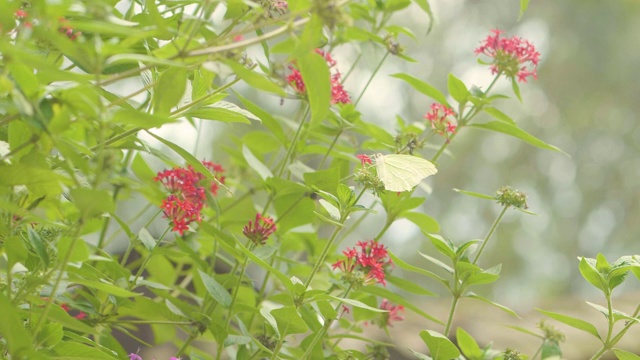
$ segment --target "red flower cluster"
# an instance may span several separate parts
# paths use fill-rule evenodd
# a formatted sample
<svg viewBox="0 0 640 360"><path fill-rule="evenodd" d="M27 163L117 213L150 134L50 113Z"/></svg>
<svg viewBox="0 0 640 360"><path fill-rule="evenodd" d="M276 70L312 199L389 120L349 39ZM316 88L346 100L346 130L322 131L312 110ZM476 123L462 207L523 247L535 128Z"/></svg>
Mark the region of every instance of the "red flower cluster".
<svg viewBox="0 0 640 360"><path fill-rule="evenodd" d="M441 135L448 133L453 133L456 131L457 125L448 118L456 115L454 111L450 108L442 104L437 103L433 103L429 112L424 116L431 124L431 128Z"/></svg>
<svg viewBox="0 0 640 360"><path fill-rule="evenodd" d="M83 33L76 31L73 28L66 19L62 18L59 19L60 25L58 31L66 35L69 39L74 40L80 35Z"/></svg>
<svg viewBox="0 0 640 360"><path fill-rule="evenodd" d="M202 220L200 213L203 207L206 196L206 190L203 183L206 178L203 174L195 170L191 165L186 168L176 168L159 172L153 180L163 184L166 189L170 192L169 196L163 200L161 207L166 218L171 219L173 226L173 231L177 231L181 235L187 230L190 223L194 221L198 222ZM221 174L225 171L220 165L209 161L202 161L203 165L214 174L215 178L221 183L224 183L225 177ZM213 181L208 188L212 194L216 195L220 185Z"/></svg>
<svg viewBox="0 0 640 360"><path fill-rule="evenodd" d="M359 154L355 156L360 160L361 160L363 168L365 164L372 164L372 160L368 155L364 154Z"/></svg>
<svg viewBox="0 0 640 360"><path fill-rule="evenodd" d="M529 76L537 79L536 69L538 64L540 55L536 50L533 44L516 36L509 38L500 37L505 32L498 29L493 29L490 34L475 51L476 55L483 54L491 58L491 69L493 74L505 74L508 78L513 79L517 76L518 81L522 82L526 82Z"/></svg>
<svg viewBox="0 0 640 360"><path fill-rule="evenodd" d="M340 77L341 77L340 73L336 70L334 74L331 75L331 82L332 104L342 103L343 104L351 103L350 98L341 83ZM300 71L292 66L288 66L292 72L287 77L288 83L300 94L306 94L306 87L302 78ZM322 56L326 61L329 67L332 68L336 65L336 61L327 53L320 49L316 49L316 52Z"/></svg>
<svg viewBox="0 0 640 360"><path fill-rule="evenodd" d="M404 320L404 316L400 314L400 312L404 313L404 306L400 305L394 305L387 300L388 299L384 299L380 305L380 309L389 311L384 314L386 318L386 326L393 326L392 322L396 321L400 321Z"/></svg>
<svg viewBox="0 0 640 360"><path fill-rule="evenodd" d="M332 265L333 270L339 269L344 273L352 273L357 270L365 274L365 279L364 284L368 284L374 282L381 283L386 286L385 275L385 270L392 262L388 255L387 249L381 244L374 240L370 240L365 242L360 241L356 244L356 248L348 249L342 252L346 256L346 260L340 260Z"/></svg>
<svg viewBox="0 0 640 360"><path fill-rule="evenodd" d="M82 311L78 311L80 312L73 316L75 318L81 320L86 318L87 314ZM69 313L73 310L65 303L61 303L63 304L60 304L60 307L68 313Z"/></svg>
<svg viewBox="0 0 640 360"><path fill-rule="evenodd" d="M270 217L263 216L259 213L256 214L255 222L249 221L247 225L244 226L243 230L243 234L249 239L256 245L264 245L269 236L274 233L277 229L274 219Z"/></svg>

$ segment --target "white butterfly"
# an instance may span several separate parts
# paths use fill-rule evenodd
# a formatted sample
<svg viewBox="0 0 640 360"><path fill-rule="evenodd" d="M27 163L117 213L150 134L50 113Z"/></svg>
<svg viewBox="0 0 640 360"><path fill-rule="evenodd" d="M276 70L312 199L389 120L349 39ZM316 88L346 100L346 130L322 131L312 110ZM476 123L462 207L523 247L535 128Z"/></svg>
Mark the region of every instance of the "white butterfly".
<svg viewBox="0 0 640 360"><path fill-rule="evenodd" d="M437 169L432 163L427 160L411 155L394 154L384 155L379 153L374 155L375 165L379 179L383 182L386 190L400 192L411 190L425 178L429 176L437 173Z"/></svg>

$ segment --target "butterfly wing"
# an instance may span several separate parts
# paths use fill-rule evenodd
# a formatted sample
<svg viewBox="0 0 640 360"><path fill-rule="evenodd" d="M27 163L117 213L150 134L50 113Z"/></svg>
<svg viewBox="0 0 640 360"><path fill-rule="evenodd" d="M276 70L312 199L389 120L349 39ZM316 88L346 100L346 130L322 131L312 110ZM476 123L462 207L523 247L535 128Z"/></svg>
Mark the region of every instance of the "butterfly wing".
<svg viewBox="0 0 640 360"><path fill-rule="evenodd" d="M438 172L436 168L430 161L415 156L398 154L385 155L377 154L373 157L376 161L376 168L378 172L378 176L384 184L386 190L398 192L407 191L411 190L425 178Z"/></svg>

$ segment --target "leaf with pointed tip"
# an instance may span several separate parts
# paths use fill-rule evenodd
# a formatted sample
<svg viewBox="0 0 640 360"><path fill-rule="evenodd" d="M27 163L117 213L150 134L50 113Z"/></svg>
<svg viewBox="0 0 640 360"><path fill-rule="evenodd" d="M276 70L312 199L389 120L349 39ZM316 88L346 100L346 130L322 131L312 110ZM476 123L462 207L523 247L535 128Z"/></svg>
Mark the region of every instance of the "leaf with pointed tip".
<svg viewBox="0 0 640 360"><path fill-rule="evenodd" d="M520 318L515 311L512 310L505 306L492 301L486 298L476 294L472 292L468 292L465 296L466 297L482 301L496 307L501 310L515 317Z"/></svg>
<svg viewBox="0 0 640 360"><path fill-rule="evenodd" d="M593 335L601 341L601 338L595 326L583 320L575 318L570 316L552 312L539 309L535 309L545 315L550 317L565 324Z"/></svg>
<svg viewBox="0 0 640 360"><path fill-rule="evenodd" d="M423 81L404 73L399 73L391 75L391 76L405 81L415 89L433 99L437 102L444 105L448 105L446 98L439 90Z"/></svg>
<svg viewBox="0 0 640 360"><path fill-rule="evenodd" d="M491 121L491 122L479 124L469 124L466 126L498 132L518 138L532 145L542 149L550 150L559 152L568 156L570 156L560 149L552 145L546 143L518 127L501 121Z"/></svg>
<svg viewBox="0 0 640 360"><path fill-rule="evenodd" d="M460 357L460 352L456 346L445 336L437 332L430 330L422 330L419 335L430 350L431 356L434 360L449 360Z"/></svg>

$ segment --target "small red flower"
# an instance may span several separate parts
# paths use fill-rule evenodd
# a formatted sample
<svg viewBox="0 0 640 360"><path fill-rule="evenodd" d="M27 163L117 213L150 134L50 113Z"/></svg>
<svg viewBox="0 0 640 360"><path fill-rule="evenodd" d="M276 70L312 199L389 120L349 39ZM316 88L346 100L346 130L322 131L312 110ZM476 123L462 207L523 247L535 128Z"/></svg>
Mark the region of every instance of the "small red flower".
<svg viewBox="0 0 640 360"><path fill-rule="evenodd" d="M424 116L431 124L431 128L439 134L443 135L447 133L454 133L457 128L457 124L451 121L451 117L453 117L457 114L450 108L445 105L437 103L433 103L429 112Z"/></svg>
<svg viewBox="0 0 640 360"><path fill-rule="evenodd" d="M357 270L365 274L365 278L364 285L375 282L380 283L386 286L385 271L392 263L387 250L383 245L374 240L370 240L365 242L359 241L353 249L347 248L343 253L346 259L336 261L332 266L333 269L339 269L344 273L352 273Z"/></svg>
<svg viewBox="0 0 640 360"><path fill-rule="evenodd" d="M243 230L243 234L248 238L256 245L264 245L269 236L274 233L277 229L274 219L270 217L263 216L259 213L256 214L255 222L249 221L247 225L244 226Z"/></svg>
<svg viewBox="0 0 640 360"><path fill-rule="evenodd" d="M182 235L188 230L191 222L199 222L202 220L201 215L201 211L205 205L206 195L206 177L191 166L184 168L177 168L169 170L165 170L158 173L154 180L163 184L166 189L170 192L169 196L163 200L161 207L166 218L170 219L173 225L173 231L178 232ZM220 183L224 183L223 169L221 165L208 161L202 161L203 165L209 170ZM218 183L212 182L209 187L212 194L216 195L219 188Z"/></svg>
<svg viewBox="0 0 640 360"><path fill-rule="evenodd" d="M368 156L365 154L359 154L355 156L360 160L361 160L363 168L365 164L372 164L372 159Z"/></svg>
<svg viewBox="0 0 640 360"><path fill-rule="evenodd" d="M519 82L527 82L527 77L530 76L537 80L537 75L536 71L539 60L540 54L530 42L519 37L515 36L510 38L500 37L505 32L495 28L475 51L475 55L484 54L490 58L491 70L493 74L503 74L511 79L517 78Z"/></svg>
<svg viewBox="0 0 640 360"><path fill-rule="evenodd" d="M404 306L400 305L394 305L387 300L388 299L384 299L380 305L380 309L389 311L385 313L386 321L386 326L393 326L392 322L396 321L400 321L404 320L404 316L400 314L400 312L404 313Z"/></svg>
<svg viewBox="0 0 640 360"><path fill-rule="evenodd" d="M344 88L341 82L341 74L336 70L331 76L331 84L332 104L342 103L343 104L351 103L350 97ZM288 83L293 87L296 92L303 95L306 94L306 88L300 72L295 66L288 66L291 72L286 78ZM324 58L330 68L332 68L336 65L336 61L327 53L320 49L314 51Z"/></svg>

